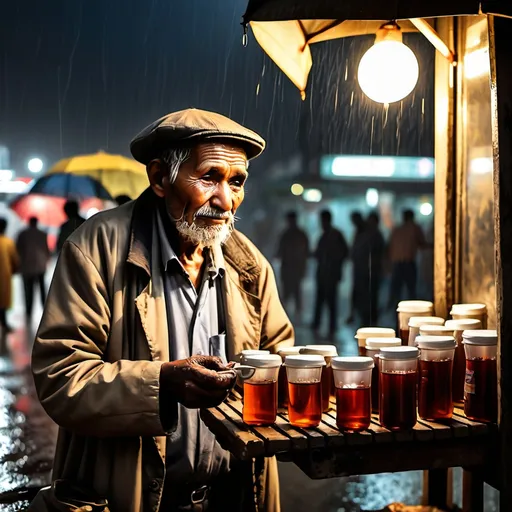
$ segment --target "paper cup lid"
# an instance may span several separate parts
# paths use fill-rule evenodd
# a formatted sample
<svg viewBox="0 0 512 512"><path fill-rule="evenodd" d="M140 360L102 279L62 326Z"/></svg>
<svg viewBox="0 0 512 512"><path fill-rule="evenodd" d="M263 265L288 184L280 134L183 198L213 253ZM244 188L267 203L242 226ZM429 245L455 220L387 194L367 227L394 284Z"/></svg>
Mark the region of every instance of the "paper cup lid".
<svg viewBox="0 0 512 512"><path fill-rule="evenodd" d="M447 320L445 324L446 326L451 328L455 331L456 330L460 331L469 330L474 330L481 329L482 325L481 321L477 319L455 319L451 320Z"/></svg>
<svg viewBox="0 0 512 512"><path fill-rule="evenodd" d="M418 316L422 313L430 313L430 315L433 311L433 307L424 305L418 304L419 305L414 304L408 304L399 306L398 307L396 311L400 313L418 314Z"/></svg>
<svg viewBox="0 0 512 512"><path fill-rule="evenodd" d="M289 356L290 355L295 355L299 354L302 347L298 346L293 346L291 347L287 347L279 350L278 353L281 357Z"/></svg>
<svg viewBox="0 0 512 512"><path fill-rule="evenodd" d="M388 360L408 360L417 359L419 354L418 348L409 346L401 346L399 347L385 347L381 348L380 353L380 358Z"/></svg>
<svg viewBox="0 0 512 512"><path fill-rule="evenodd" d="M290 355L286 356L284 365L289 367L302 368L318 368L326 365L325 360L322 355L304 355L300 354L298 355Z"/></svg>
<svg viewBox="0 0 512 512"><path fill-rule="evenodd" d="M281 366L282 362L281 356L274 354L255 354L253 355L249 355L245 357L245 365L252 366L258 368L273 368Z"/></svg>
<svg viewBox="0 0 512 512"><path fill-rule="evenodd" d="M383 347L401 346L401 338L366 338L366 349L373 350L379 350Z"/></svg>
<svg viewBox="0 0 512 512"><path fill-rule="evenodd" d="M456 347L456 342L453 336L417 336L415 342L416 346L421 349L451 349Z"/></svg>
<svg viewBox="0 0 512 512"><path fill-rule="evenodd" d="M465 330L462 335L463 341L464 344L473 345L489 345L487 346L497 345L498 337L496 330Z"/></svg>
<svg viewBox="0 0 512 512"><path fill-rule="evenodd" d="M487 308L485 304L477 303L469 303L465 304L453 304L450 314L457 314L478 313L482 313L486 312Z"/></svg>
<svg viewBox="0 0 512 512"><path fill-rule="evenodd" d="M374 368L374 362L373 358L369 357L334 357L331 362L332 368L336 370L368 370Z"/></svg>
<svg viewBox="0 0 512 512"><path fill-rule="evenodd" d="M431 310L434 306L433 302L429 301L419 300L407 300L403 301L400 301L397 306L399 308L403 306L407 307L408 306L412 306L431 308Z"/></svg>
<svg viewBox="0 0 512 512"><path fill-rule="evenodd" d="M453 335L454 329L449 326L443 325L427 325L429 324L420 326L420 334L431 335L443 336L448 335Z"/></svg>
<svg viewBox="0 0 512 512"><path fill-rule="evenodd" d="M396 333L394 329L382 327L362 327L357 330L355 337L356 339L381 338L396 338Z"/></svg>
<svg viewBox="0 0 512 512"><path fill-rule="evenodd" d="M254 355L265 354L270 354L270 351L268 350L264 350L248 349L244 349L246 350L242 350L241 354L244 356Z"/></svg>
<svg viewBox="0 0 512 512"><path fill-rule="evenodd" d="M332 357L337 356L337 350L336 346L332 345L308 345L301 348L300 353L303 354L316 355Z"/></svg>
<svg viewBox="0 0 512 512"><path fill-rule="evenodd" d="M409 327L415 327L419 328L423 325L442 325L446 322L443 318L439 317L424 316L426 317L411 317L409 320Z"/></svg>

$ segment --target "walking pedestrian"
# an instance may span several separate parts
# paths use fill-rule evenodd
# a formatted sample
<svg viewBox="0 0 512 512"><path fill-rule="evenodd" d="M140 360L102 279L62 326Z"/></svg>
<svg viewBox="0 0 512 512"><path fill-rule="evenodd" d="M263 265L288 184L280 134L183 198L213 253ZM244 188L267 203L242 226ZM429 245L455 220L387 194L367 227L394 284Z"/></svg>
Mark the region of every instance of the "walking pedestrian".
<svg viewBox="0 0 512 512"><path fill-rule="evenodd" d="M357 308L356 305L360 299L358 301L358 294L364 294L364 289L366 285L364 278L367 272L365 268L364 268L366 264L364 256L361 255L363 239L364 237L366 226L363 216L358 210L351 213L351 221L355 229L355 232L350 254L352 262L352 287L350 301L350 312L349 316L346 320L346 323L351 324L355 320L354 316Z"/></svg>
<svg viewBox="0 0 512 512"><path fill-rule="evenodd" d="M323 210L320 214L321 225L323 232L313 256L317 259L316 286L316 296L314 318L312 325L312 329L317 332L320 326L323 309L326 305L329 313L329 337L334 337L337 328L338 290L339 283L342 279L342 270L343 264L348 255L348 247L345 239L342 233L332 225L332 216L331 212L327 210Z"/></svg>
<svg viewBox="0 0 512 512"><path fill-rule="evenodd" d="M70 200L65 203L64 207L64 211L69 219L65 223L61 225L60 230L57 241L57 252L60 252L64 243L67 239L79 226L85 222L85 219L79 215L79 205L75 200Z"/></svg>
<svg viewBox="0 0 512 512"><path fill-rule="evenodd" d="M286 218L288 226L280 236L278 251L277 256L281 263L281 280L283 292L283 303L286 304L290 299L294 301L296 319L300 319L302 311L302 282L305 276L309 254L309 243L307 235L297 224L297 213L292 211L287 214Z"/></svg>
<svg viewBox="0 0 512 512"><path fill-rule="evenodd" d="M25 302L26 322L27 327L31 325L33 306L34 290L38 285L40 294L41 304L44 305L46 299L45 276L48 262L50 258L50 252L47 239L47 233L38 228L38 217L33 217L29 219L29 227L20 232L18 236L16 245L20 260L20 272L23 278Z"/></svg>
<svg viewBox="0 0 512 512"><path fill-rule="evenodd" d="M14 241L6 236L7 222L6 218L0 218L0 319L1 337L5 340L5 335L13 331L7 322L6 315L11 306L12 300L12 278L19 268L19 258ZM0 343L0 352L4 344Z"/></svg>
<svg viewBox="0 0 512 512"><path fill-rule="evenodd" d="M389 308L395 307L397 303L401 298L402 289L405 285L407 292L406 299L416 299L417 287L417 266L416 259L419 250L428 247L423 231L419 225L415 222L413 210L407 209L402 212L403 223L392 231L389 244L389 254L392 267L392 271L389 300L388 304Z"/></svg>

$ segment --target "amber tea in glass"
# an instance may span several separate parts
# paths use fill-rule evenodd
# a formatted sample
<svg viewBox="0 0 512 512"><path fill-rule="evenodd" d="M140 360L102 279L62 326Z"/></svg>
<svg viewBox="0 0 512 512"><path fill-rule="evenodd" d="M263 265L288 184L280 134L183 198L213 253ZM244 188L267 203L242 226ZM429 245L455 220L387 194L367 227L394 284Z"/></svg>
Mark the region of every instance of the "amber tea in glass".
<svg viewBox="0 0 512 512"><path fill-rule="evenodd" d="M371 382L372 370L374 367L374 360L370 357L362 357L339 357L333 358L331 362L333 370L336 390L336 420L338 428L342 430L358 431L366 429L369 427L371 420Z"/></svg>
<svg viewBox="0 0 512 512"><path fill-rule="evenodd" d="M419 352L416 347L402 347L390 347L382 348L379 356L380 368L380 376L379 419L382 426L391 430L410 429L416 424L417 362Z"/></svg>
<svg viewBox="0 0 512 512"><path fill-rule="evenodd" d="M253 425L270 425L274 423L277 415L277 384L279 369L281 365L281 356L269 354L248 355L245 359L245 365L254 367L255 370L251 377L243 381L244 394L243 409L243 421L248 424Z"/></svg>
<svg viewBox="0 0 512 512"><path fill-rule="evenodd" d="M466 356L466 368L464 394L464 410L467 417L473 420L487 422L496 422L498 413L497 360L497 332L490 330L467 330L462 333Z"/></svg>

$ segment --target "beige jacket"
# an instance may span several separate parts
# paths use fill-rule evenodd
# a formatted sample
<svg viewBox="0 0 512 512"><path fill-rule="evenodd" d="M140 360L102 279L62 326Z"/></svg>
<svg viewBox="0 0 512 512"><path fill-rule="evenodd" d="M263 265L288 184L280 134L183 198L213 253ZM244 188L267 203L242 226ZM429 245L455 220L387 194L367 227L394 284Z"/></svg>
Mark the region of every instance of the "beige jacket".
<svg viewBox="0 0 512 512"><path fill-rule="evenodd" d="M96 215L73 233L62 249L33 349L32 368L39 399L49 415L60 427L53 477L80 481L108 499L111 512L158 511L165 474L165 454L166 440L159 413L159 374L162 363L170 360L164 292L158 257L160 253L154 218L156 198L148 189L137 201ZM236 231L223 248L226 267L225 290L228 358L232 359L244 349L260 347L274 351L293 344L293 330L279 299L274 276L270 265L252 243ZM278 511L280 502L275 458L254 462L259 511Z"/></svg>

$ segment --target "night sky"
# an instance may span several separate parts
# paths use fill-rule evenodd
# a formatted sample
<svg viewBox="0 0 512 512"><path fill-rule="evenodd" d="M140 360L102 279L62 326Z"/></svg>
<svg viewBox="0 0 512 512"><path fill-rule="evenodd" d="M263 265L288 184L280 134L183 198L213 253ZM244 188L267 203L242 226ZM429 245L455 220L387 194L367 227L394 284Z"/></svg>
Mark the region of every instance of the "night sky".
<svg viewBox="0 0 512 512"><path fill-rule="evenodd" d="M302 102L296 89L263 53L251 35L247 49L242 46L240 21L247 0L189 0L180 2L169 0L136 1L132 0L52 0L48 2L27 0L23 2L5 2L0 20L0 143L8 146L11 152L11 166L22 172L29 156L40 155L47 165L62 157L100 150L129 154L129 141L145 125L168 112L192 106L219 111L260 132L268 141L268 153L254 166L264 170L267 164L294 154L300 145L309 144L312 155L328 152L431 155L433 106L432 70L434 51L421 36L407 36L406 41L418 55L422 77L415 92L400 104L392 105L389 111L365 98L354 79L359 58L372 43L371 38L340 40L316 46L307 100ZM301 117L304 129L298 130Z"/></svg>

